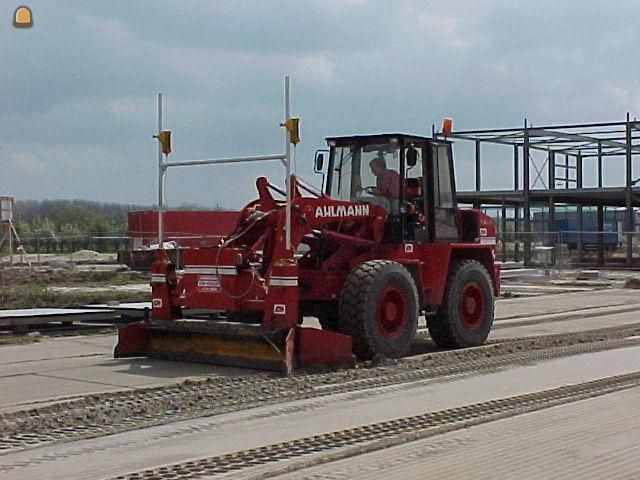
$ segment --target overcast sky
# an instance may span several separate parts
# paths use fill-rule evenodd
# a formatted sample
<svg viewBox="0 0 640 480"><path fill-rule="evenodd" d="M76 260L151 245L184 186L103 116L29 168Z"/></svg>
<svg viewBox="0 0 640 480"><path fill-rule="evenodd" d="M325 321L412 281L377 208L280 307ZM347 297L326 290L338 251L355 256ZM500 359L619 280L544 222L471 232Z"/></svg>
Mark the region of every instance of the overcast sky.
<svg viewBox="0 0 640 480"><path fill-rule="evenodd" d="M427 135L443 116L453 116L455 130L521 126L525 117L536 125L624 120L626 112L640 117L640 65L638 61L640 5L639 1L385 1L381 0L261 1L37 1L2 1L0 8L0 195L12 195L19 199L82 199L153 205L157 200L157 145L151 137L157 126L156 95L160 90L165 96L165 126L174 132L173 160L282 153L283 76L292 76L292 112L301 118L302 141L297 148L298 173L315 181L311 166L315 149L323 147L327 136L399 131ZM262 173L282 183L282 166L253 164L241 166L193 167L169 172L167 195L171 205L187 202L238 208L255 196L255 178ZM511 163L497 157L485 160L483 182L493 188L511 188ZM473 186L470 153L461 149L455 159L460 190ZM24 3L33 10L34 28L17 30L11 25L14 9ZM605 171L607 184L622 184L621 170L612 166Z"/></svg>

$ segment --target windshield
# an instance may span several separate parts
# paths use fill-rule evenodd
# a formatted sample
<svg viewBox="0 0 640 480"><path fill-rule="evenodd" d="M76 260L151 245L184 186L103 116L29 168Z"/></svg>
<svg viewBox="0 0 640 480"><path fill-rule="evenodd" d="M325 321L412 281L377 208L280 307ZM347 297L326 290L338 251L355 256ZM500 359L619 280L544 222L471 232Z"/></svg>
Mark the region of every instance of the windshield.
<svg viewBox="0 0 640 480"><path fill-rule="evenodd" d="M400 151L399 147L387 143L383 144L373 144L336 147L332 150L333 158L331 176L331 197L338 200L349 201L371 201L376 197L386 197L390 200L398 199L400 164L399 166Z"/></svg>

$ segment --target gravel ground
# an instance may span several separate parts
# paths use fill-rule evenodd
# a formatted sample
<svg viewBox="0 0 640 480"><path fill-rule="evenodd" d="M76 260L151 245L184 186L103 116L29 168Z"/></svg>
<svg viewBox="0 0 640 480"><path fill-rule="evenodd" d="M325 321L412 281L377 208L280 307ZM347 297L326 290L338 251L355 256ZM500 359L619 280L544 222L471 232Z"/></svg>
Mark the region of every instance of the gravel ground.
<svg viewBox="0 0 640 480"><path fill-rule="evenodd" d="M279 378L266 374L248 377L214 378L187 381L175 386L91 395L75 400L35 409L0 415L0 449L12 449L71 438L96 436L189 418L212 415L296 399L308 398L454 375L483 371L544 359L640 344L640 324L630 327L605 329L598 331L510 340L471 349L438 352L399 360L386 360L379 365L363 364L357 369L284 378Z"/></svg>

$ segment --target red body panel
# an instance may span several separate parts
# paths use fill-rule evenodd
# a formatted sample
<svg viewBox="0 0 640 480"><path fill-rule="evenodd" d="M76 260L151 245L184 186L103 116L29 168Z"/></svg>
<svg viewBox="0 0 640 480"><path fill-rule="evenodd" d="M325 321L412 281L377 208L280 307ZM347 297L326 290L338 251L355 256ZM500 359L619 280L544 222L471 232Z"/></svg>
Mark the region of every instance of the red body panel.
<svg viewBox="0 0 640 480"><path fill-rule="evenodd" d="M214 245L222 238L230 234L236 227L240 212L232 211L170 211L163 212L163 222L165 233L165 240L178 239L180 246L189 247L195 247L203 245ZM134 248L146 247L158 242L158 211L136 211L128 213L128 232Z"/></svg>
<svg viewBox="0 0 640 480"><path fill-rule="evenodd" d="M299 353L299 365L303 368L319 364L336 364L349 365L353 364L352 345L351 337L333 332L320 330L313 328L297 328L298 338L297 349Z"/></svg>
<svg viewBox="0 0 640 480"><path fill-rule="evenodd" d="M309 287L301 290L301 300L335 301L339 298L343 283L350 270L365 261L372 259L383 259L395 261L404 265L413 275L421 297L421 305L426 308L441 305L451 259L453 258L478 260L484 265L491 278L496 296L499 291L499 265L494 265L493 256L493 248L487 245L456 243L412 243L404 245L383 244L370 255L364 258L359 257L350 262L350 268L339 272L327 272L322 269L300 270L300 279L301 285Z"/></svg>

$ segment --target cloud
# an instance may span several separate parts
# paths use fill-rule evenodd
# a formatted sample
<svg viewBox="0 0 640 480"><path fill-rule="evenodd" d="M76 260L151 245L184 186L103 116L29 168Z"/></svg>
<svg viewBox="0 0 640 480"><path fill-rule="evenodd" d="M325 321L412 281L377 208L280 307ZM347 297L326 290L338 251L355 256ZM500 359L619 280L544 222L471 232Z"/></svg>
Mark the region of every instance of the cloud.
<svg viewBox="0 0 640 480"><path fill-rule="evenodd" d="M304 82L308 82L317 83L321 85L328 85L338 80L335 62L331 60L327 53L320 53L312 55L306 55L294 61L293 72L294 79Z"/></svg>
<svg viewBox="0 0 640 480"><path fill-rule="evenodd" d="M413 7L407 9L400 14L406 17L406 23L407 31L414 34L420 32L424 32L427 36L431 38L439 45L446 45L457 48L461 48L465 47L465 40L461 28L463 21L462 16L454 14L450 12L440 12L426 11Z"/></svg>
<svg viewBox="0 0 640 480"><path fill-rule="evenodd" d="M80 13L75 16L78 25L82 28L90 30L95 35L109 41L118 43L129 42L132 44L144 40L137 37L132 33L136 30L129 30L122 20L111 18L104 18L89 14L84 13Z"/></svg>
<svg viewBox="0 0 640 480"><path fill-rule="evenodd" d="M604 82L602 94L604 98L608 100L611 106L612 110L623 111L626 109L630 109L635 113L640 112L640 87L639 82L632 82L635 84L625 84L617 80L611 80L613 81Z"/></svg>
<svg viewBox="0 0 640 480"><path fill-rule="evenodd" d="M640 3L627 1L605 9L599 2L482 0L474 1L365 0L297 1L220 0L215 2L141 0L127 3L31 0L37 23L29 30L0 29L0 73L0 141L3 164L24 174L10 186L19 198L78 198L153 204L156 193L156 142L150 137L156 128L156 95L160 90L165 96L165 127L174 130L174 159L185 159L281 152L282 146L283 75L292 75L293 112L302 119L302 143L298 145L298 167L304 177L316 180L311 167L314 150L323 146L325 136L396 131L430 135L431 124L453 115L457 129L521 126L524 117L537 124L622 120L626 111L638 116L640 64L633 62L640 37L636 24ZM216 169L198 168L169 174L170 200L239 206L255 196L255 177L264 174L282 184L282 172L277 165L247 165ZM470 185L473 179L469 156L461 155L457 163L459 185ZM0 4L0 16L11 18L14 5ZM0 191L9 188L2 170Z"/></svg>
<svg viewBox="0 0 640 480"><path fill-rule="evenodd" d="M30 176L37 174L41 174L45 172L45 163L34 155L30 153L20 152L16 152L8 154L8 167L4 175L8 178L13 177L14 181L18 177L23 175Z"/></svg>

